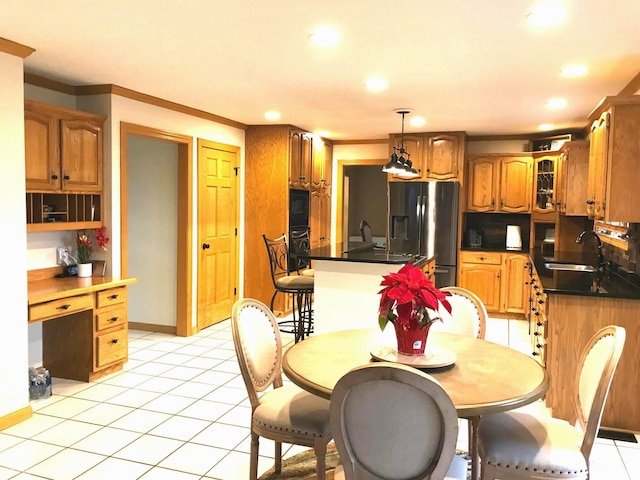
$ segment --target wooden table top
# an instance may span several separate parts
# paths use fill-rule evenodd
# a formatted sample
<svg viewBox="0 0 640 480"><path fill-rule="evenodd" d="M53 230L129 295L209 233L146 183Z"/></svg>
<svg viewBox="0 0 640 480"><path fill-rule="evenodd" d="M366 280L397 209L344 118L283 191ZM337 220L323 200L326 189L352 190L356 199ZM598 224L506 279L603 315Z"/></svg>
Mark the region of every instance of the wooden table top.
<svg viewBox="0 0 640 480"><path fill-rule="evenodd" d="M449 349L456 353L457 359L454 366L422 370L436 378L450 396L460 417L466 418L509 410L528 404L542 397L548 389L549 379L546 371L536 360L510 348L488 341L442 332L430 331L427 344ZM285 352L283 360L283 371L294 384L316 395L329 399L333 388L339 379L350 370L358 366L372 362L370 351L377 338L375 329L359 329L334 332L310 337L292 346Z"/></svg>

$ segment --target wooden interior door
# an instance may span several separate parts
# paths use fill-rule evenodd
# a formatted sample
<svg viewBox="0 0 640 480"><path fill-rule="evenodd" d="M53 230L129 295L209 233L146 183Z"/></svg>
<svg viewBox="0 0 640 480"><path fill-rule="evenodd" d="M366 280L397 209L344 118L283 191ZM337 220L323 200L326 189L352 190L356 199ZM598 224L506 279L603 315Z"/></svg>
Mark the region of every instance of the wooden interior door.
<svg viewBox="0 0 640 480"><path fill-rule="evenodd" d="M198 328L202 329L230 317L232 307L237 297L238 231L237 169L239 153L238 148L199 139L198 146L199 150L198 161L199 168L198 181L198 297Z"/></svg>

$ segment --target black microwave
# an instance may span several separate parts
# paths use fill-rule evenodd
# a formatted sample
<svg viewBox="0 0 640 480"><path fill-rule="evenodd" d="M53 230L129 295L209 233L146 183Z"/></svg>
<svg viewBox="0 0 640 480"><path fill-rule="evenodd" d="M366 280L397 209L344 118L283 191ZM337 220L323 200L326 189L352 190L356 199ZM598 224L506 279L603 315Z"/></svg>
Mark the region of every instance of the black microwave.
<svg viewBox="0 0 640 480"><path fill-rule="evenodd" d="M309 226L309 210L310 196L309 191L305 190L290 189L289 202L289 226L294 227Z"/></svg>

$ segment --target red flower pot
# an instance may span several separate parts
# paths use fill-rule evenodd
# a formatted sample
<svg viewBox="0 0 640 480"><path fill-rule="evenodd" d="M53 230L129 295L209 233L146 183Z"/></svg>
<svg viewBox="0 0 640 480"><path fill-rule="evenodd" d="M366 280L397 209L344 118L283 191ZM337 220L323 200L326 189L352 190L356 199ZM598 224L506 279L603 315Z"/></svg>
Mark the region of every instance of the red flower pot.
<svg viewBox="0 0 640 480"><path fill-rule="evenodd" d="M431 324L423 327L418 323L418 313L412 309L408 315L399 315L393 322L397 340L397 347L398 353L408 355L420 355L424 354L428 335Z"/></svg>

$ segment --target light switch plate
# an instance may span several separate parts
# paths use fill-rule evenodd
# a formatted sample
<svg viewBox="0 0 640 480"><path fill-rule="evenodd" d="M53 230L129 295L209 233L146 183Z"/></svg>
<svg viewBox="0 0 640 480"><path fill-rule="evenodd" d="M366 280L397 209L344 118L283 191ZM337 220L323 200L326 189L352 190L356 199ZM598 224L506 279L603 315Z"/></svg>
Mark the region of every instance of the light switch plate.
<svg viewBox="0 0 640 480"><path fill-rule="evenodd" d="M57 265L67 265L69 252L67 248L65 247L57 247L56 252L56 261Z"/></svg>

